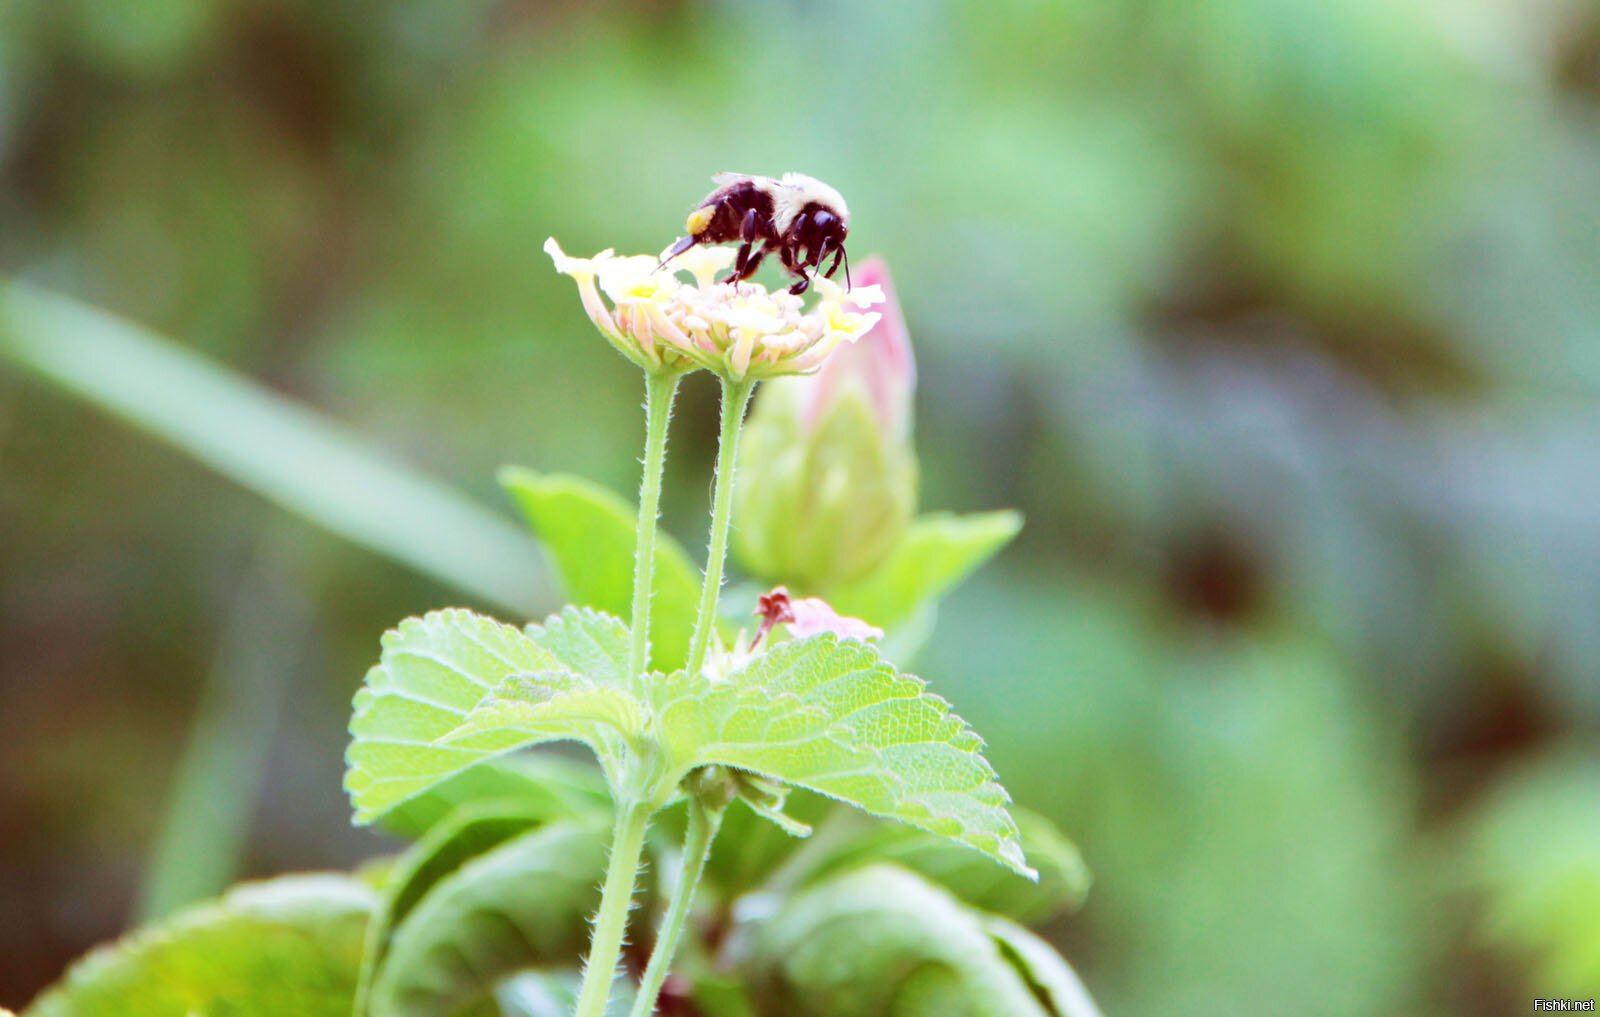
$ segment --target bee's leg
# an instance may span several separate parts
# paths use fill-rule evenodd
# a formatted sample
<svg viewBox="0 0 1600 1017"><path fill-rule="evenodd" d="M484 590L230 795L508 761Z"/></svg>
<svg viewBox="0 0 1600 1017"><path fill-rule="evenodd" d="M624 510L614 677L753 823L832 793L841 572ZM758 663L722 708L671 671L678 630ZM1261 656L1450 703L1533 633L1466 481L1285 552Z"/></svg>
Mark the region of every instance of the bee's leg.
<svg viewBox="0 0 1600 1017"><path fill-rule="evenodd" d="M783 258L785 268L792 273L798 274L803 267L808 264L810 253L810 246L808 242L810 217L808 213L801 213L791 223L787 231L777 239L773 246L779 251Z"/></svg>
<svg viewBox="0 0 1600 1017"><path fill-rule="evenodd" d="M734 267L721 281L725 283L736 283L749 277L755 270L755 264L759 263L759 257L752 259L752 245L749 241L738 247Z"/></svg>
<svg viewBox="0 0 1600 1017"><path fill-rule="evenodd" d="M753 207L748 209L742 222L740 236L747 249L757 238L759 224L757 210Z"/></svg>
<svg viewBox="0 0 1600 1017"><path fill-rule="evenodd" d="M799 261L793 248L787 245L779 244L776 248L781 262L786 271L800 278L800 282L791 287L790 292L797 294L802 293L809 285L809 280L806 276L804 265Z"/></svg>
<svg viewBox="0 0 1600 1017"><path fill-rule="evenodd" d="M747 260L745 265L743 278L748 278L754 275L762 261L768 252L766 246L753 251Z"/></svg>
<svg viewBox="0 0 1600 1017"><path fill-rule="evenodd" d="M844 255L844 249L841 244L835 251L832 263L825 273L826 277L833 278L840 266L841 260Z"/></svg>

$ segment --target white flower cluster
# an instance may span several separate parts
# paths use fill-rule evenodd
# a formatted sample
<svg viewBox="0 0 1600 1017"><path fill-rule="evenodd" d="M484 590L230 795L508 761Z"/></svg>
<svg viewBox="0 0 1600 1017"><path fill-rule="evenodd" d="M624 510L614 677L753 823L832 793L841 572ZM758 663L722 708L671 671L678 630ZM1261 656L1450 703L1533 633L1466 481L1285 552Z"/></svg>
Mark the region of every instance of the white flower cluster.
<svg viewBox="0 0 1600 1017"><path fill-rule="evenodd" d="M728 248L695 246L664 267L652 256L616 256L610 249L588 259L568 257L552 237L544 244L558 271L575 279L587 315L618 350L641 367L653 371L704 368L735 381L808 373L818 368L841 343L853 342L873 327L882 315L860 310L884 301L880 286L862 286L849 291L820 276L812 280L819 298L809 312L800 298L785 291L771 292L757 283L716 283L715 275L730 266L734 253ZM681 271L692 275L693 284L678 278Z"/></svg>

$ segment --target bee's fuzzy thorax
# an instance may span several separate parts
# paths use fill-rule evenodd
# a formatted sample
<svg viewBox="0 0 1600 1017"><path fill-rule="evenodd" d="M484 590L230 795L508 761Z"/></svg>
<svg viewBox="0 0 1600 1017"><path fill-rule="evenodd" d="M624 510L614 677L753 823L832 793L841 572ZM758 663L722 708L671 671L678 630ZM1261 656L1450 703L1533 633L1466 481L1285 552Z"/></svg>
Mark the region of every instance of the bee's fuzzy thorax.
<svg viewBox="0 0 1600 1017"><path fill-rule="evenodd" d="M777 186L773 188L774 206L774 224L780 234L785 232L796 216L810 204L820 205L835 212L843 224L848 225L849 211L841 194L833 187L813 177L803 174L790 172L785 174L776 182Z"/></svg>

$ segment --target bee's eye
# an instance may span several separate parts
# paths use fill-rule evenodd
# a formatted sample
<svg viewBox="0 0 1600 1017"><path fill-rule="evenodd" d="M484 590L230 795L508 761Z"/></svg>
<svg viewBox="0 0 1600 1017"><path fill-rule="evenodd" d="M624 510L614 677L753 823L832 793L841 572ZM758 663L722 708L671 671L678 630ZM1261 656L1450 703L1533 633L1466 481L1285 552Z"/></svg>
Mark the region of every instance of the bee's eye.
<svg viewBox="0 0 1600 1017"><path fill-rule="evenodd" d="M819 209L812 216L813 227L820 234L825 234L833 228L837 221L837 217L828 211Z"/></svg>

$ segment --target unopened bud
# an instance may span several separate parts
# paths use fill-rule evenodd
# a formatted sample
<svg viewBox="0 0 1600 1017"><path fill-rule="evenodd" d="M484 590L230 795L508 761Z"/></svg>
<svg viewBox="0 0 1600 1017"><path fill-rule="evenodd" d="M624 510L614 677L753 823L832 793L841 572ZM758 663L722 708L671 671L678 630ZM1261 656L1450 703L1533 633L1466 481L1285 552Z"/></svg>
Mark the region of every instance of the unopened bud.
<svg viewBox="0 0 1600 1017"><path fill-rule="evenodd" d="M736 548L744 564L759 576L822 592L872 573L900 540L916 509L918 469L911 440L915 366L907 331L882 260L870 259L857 271L857 286L882 286L884 302L870 309L883 315L855 344L838 348L815 375L775 380L762 388L744 434L736 510Z"/></svg>

